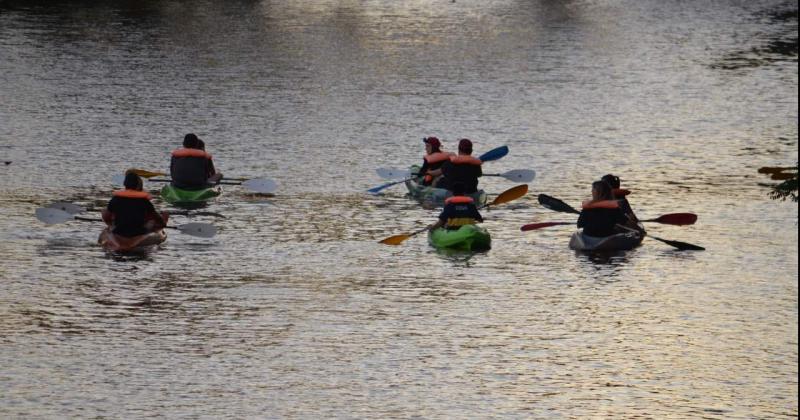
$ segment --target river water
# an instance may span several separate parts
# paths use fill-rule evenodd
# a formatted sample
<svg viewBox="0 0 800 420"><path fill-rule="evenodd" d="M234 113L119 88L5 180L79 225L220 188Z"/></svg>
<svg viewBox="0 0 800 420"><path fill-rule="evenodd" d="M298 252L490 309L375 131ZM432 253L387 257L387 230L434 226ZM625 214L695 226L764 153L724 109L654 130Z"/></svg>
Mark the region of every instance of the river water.
<svg viewBox="0 0 800 420"><path fill-rule="evenodd" d="M0 418L168 417L243 418L629 418L777 418L798 416L798 204L770 200L759 167L795 165L798 151L797 3L784 1L571 0L159 1L70 2L0 0L0 161L0 213ZM173 233L161 248L136 259L107 255L95 242L101 225L76 222L46 227L33 216L36 208L59 200L102 207L112 192L111 178L130 167L165 171L169 153L188 131L198 133L226 176L269 177L280 185L274 197L255 196L234 185L207 208L227 218L174 216L174 223L214 222L219 235L209 240ZM437 213L406 198L402 184L373 197L364 190L384 183L374 169L419 163L427 135L436 135L452 151L458 138L472 138L477 154L508 144L509 156L485 165L487 173L526 168L538 171L527 196L483 213L494 242L489 253L461 254L435 252L421 234L394 248L376 241L432 223ZM682 252L651 238L635 251L598 257L568 251L569 226L521 233L522 223L575 220L539 206L535 194L546 193L578 206L594 180L611 171L621 177L640 218L685 211L700 215L695 226L648 225L650 235L705 246L705 252ZM493 196L515 184L501 178L484 178L481 185Z"/></svg>

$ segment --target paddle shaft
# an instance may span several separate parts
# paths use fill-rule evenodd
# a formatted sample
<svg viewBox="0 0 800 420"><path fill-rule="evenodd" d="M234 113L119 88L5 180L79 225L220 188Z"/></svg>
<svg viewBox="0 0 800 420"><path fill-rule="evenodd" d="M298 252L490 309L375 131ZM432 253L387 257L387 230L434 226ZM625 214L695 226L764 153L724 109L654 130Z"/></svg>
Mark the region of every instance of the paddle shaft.
<svg viewBox="0 0 800 420"><path fill-rule="evenodd" d="M101 219L96 219L77 216L76 217L75 215L74 220L88 222L105 222ZM180 228L176 226L163 226L163 228L171 229L180 230Z"/></svg>

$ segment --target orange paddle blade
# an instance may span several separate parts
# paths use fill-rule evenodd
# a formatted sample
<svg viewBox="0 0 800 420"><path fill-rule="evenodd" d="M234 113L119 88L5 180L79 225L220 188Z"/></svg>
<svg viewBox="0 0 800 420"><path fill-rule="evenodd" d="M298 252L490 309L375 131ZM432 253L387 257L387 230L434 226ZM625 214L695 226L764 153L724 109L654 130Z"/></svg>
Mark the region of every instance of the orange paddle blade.
<svg viewBox="0 0 800 420"><path fill-rule="evenodd" d="M496 205L506 203L510 201L514 200L523 196L528 192L528 184L523 184L514 187L505 191L499 195L495 198L491 205Z"/></svg>
<svg viewBox="0 0 800 420"><path fill-rule="evenodd" d="M395 235L382 240L379 243L390 245L398 245L400 244L411 237L411 235L405 234L401 234L399 235Z"/></svg>

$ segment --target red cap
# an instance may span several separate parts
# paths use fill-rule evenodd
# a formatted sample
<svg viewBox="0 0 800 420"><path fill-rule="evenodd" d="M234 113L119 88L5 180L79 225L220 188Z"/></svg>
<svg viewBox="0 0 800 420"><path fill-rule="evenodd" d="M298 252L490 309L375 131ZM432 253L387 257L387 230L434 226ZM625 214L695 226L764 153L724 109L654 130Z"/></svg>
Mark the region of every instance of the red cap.
<svg viewBox="0 0 800 420"><path fill-rule="evenodd" d="M472 153L472 142L468 139L461 139L459 142L458 146L458 150L460 151Z"/></svg>
<svg viewBox="0 0 800 420"><path fill-rule="evenodd" d="M434 147L438 147L442 146L440 140L436 137L431 136L424 139L423 140L425 144L429 144Z"/></svg>

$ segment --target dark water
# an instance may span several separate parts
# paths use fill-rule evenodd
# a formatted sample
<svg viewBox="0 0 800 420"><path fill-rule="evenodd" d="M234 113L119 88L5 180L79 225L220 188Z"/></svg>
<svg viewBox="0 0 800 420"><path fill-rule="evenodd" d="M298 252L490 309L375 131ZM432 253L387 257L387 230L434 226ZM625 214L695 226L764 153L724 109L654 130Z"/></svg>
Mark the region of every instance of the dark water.
<svg viewBox="0 0 800 420"><path fill-rule="evenodd" d="M109 417L299 417L434 418L649 417L772 418L797 416L797 204L769 200L759 166L793 165L797 160L797 2L776 1L351 1L45 2L0 0L0 160L13 162L0 168L0 416L12 418ZM275 197L258 197L232 186L206 210L224 213L227 219L175 217L175 223L213 222L221 231L212 241L174 233L160 249L141 258L114 258L94 244L101 227L87 222L45 227L33 217L35 208L59 200L100 207L111 195L111 177L130 167L165 170L169 153L188 131L199 134L227 176L269 176L280 185ZM401 185L376 198L363 191L384 182L373 170L419 163L422 136L438 135L452 151L461 136L473 139L477 154L508 144L511 154L486 166L493 171L536 169L530 195L485 213L495 248L480 255L436 253L420 235L395 248L376 244L379 239L423 226L437 215L405 198ZM519 225L536 221L571 221L572 217L539 207L534 195L544 192L577 205L588 195L590 182L609 171L620 175L641 218L686 210L700 215L695 226L649 225L650 234L706 246L707 252L686 253L649 238L638 250L609 256L580 255L566 249L571 227L519 232ZM494 195L514 185L503 179L485 178L481 185Z"/></svg>

